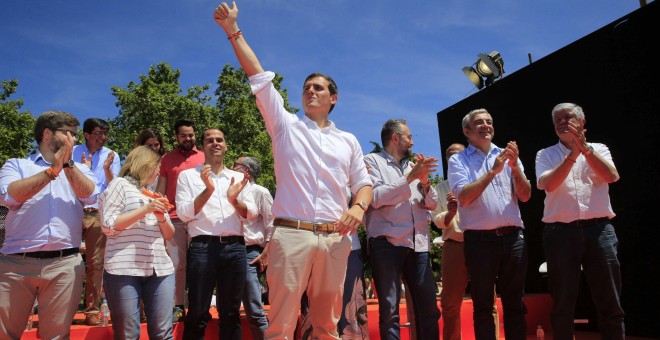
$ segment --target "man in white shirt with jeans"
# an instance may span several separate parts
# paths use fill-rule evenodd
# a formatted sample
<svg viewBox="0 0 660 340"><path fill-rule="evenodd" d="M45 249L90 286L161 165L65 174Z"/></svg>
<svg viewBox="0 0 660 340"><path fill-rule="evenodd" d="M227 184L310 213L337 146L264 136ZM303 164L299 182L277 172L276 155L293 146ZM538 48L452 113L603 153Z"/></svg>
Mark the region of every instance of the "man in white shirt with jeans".
<svg viewBox="0 0 660 340"><path fill-rule="evenodd" d="M205 164L180 172L176 188L176 203L177 213L181 220L188 223L188 232L191 237L187 255L186 273L189 307L184 322L184 339L203 339L208 320L210 319L209 310L214 289L218 293L217 306L220 316L220 339L241 339L242 335L240 316L240 306L246 278L246 251L242 224L243 218L253 219L256 210L249 194L249 175L231 170L224 165L224 157L227 147L223 132L218 129L210 128L205 131L202 144L205 157Z"/></svg>
<svg viewBox="0 0 660 340"><path fill-rule="evenodd" d="M599 328L603 339L625 339L624 312L620 303L621 283L620 265L617 255L618 239L610 219L615 216L609 200L609 184L619 180L619 173L614 165L610 151L606 145L599 143L587 143L584 126L586 121L582 107L572 103L562 103L555 106L552 113L555 132L559 139L559 143L539 151L536 158L537 187L546 193L543 220L545 224L543 235L543 246L548 266L548 277L550 290L553 300L551 319L554 339L572 339L574 335L574 311L580 283L582 266L599 316Z"/></svg>
<svg viewBox="0 0 660 340"><path fill-rule="evenodd" d="M263 70L256 56L243 37L236 22L238 11L235 2L230 9L226 2L215 8L214 19L225 31L241 65L249 77L251 86L272 141L278 191L273 206L275 232L262 256L268 256L267 277L271 307L269 314L269 327L266 332L266 339L293 338L301 296L306 290L310 304L310 318L314 328L313 339L338 339L337 324L341 313L343 286L352 241L345 235L354 233L360 224L372 197L371 181L366 169L361 148L354 135L337 129L328 117L338 98L337 87L332 78L316 72L307 77L303 87L302 104L305 115L301 118L286 111L283 99L272 83L275 74ZM347 185L355 196L355 204L347 208Z"/></svg>

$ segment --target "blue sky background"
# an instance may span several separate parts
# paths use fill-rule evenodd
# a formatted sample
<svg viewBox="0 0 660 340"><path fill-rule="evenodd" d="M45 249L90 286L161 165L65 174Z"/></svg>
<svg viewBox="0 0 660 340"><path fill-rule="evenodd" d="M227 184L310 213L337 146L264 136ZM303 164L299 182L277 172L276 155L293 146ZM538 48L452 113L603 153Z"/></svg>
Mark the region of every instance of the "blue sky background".
<svg viewBox="0 0 660 340"><path fill-rule="evenodd" d="M265 68L283 74L292 105L301 108L301 83L309 73L317 71L331 75L339 86L339 101L330 117L338 127L357 135L365 154L373 149L370 141L380 142L380 128L388 118L402 118L408 121L415 143L413 151L441 158L436 113L478 91L460 69L475 62L479 53L500 52L504 61L505 77L528 65L528 52L536 61L639 8L638 0L470 1L457 0L413 1L299 1L249 0L238 2L239 26ZM147 73L149 66L163 61L180 70L182 88L211 83L211 95L224 64L239 66L224 33L213 21L212 14L219 1L200 0L30 1L3 1L0 25L0 80L19 79L18 92L9 99L24 98L23 108L36 116L44 111L53 109L71 112L82 121L90 117L111 118L119 114L109 87L114 85L123 87Z"/></svg>

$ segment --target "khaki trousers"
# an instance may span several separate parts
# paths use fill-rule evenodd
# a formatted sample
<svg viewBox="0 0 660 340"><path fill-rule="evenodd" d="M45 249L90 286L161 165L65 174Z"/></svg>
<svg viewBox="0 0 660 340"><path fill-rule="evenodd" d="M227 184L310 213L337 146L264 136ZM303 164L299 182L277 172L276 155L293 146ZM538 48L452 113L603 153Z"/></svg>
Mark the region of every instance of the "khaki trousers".
<svg viewBox="0 0 660 340"><path fill-rule="evenodd" d="M0 339L20 339L25 328L30 310L34 305L35 298L38 304L39 323L38 332L42 339L68 339L72 322L81 297L84 266L80 253L63 257L50 259L40 259L25 257L18 255L0 255Z"/></svg>
<svg viewBox="0 0 660 340"><path fill-rule="evenodd" d="M104 267L104 258L107 238L102 230L99 211L85 212L83 216L83 238L85 241L85 259L86 269L85 276L86 280L85 285L85 314L94 314L99 313L99 309L102 297L102 282Z"/></svg>
<svg viewBox="0 0 660 340"><path fill-rule="evenodd" d="M269 325L265 335L266 339L286 339L293 340L299 312L301 297L306 290L309 301L309 318L313 327L312 338L321 340L326 339L339 339L337 328L342 309L342 297L348 257L351 250L351 242L349 238L335 233L315 233L311 231L299 230L283 227L277 227L269 244L267 278L269 293L270 310L268 314Z"/></svg>
<svg viewBox="0 0 660 340"><path fill-rule="evenodd" d="M464 247L462 242L448 240L443 243L442 250L441 266L442 270L442 289L440 294L443 325L443 339L450 340L461 340L461 317L460 312L466 289L468 282L468 275L467 268L465 264ZM499 338L499 317L496 303L494 303L494 309L493 314L495 321L495 328L496 338Z"/></svg>

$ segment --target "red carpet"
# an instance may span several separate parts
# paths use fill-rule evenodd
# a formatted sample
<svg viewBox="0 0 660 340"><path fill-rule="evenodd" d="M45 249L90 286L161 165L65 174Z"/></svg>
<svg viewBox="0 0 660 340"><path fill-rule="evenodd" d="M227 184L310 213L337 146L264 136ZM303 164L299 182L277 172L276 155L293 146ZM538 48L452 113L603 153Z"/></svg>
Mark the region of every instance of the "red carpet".
<svg viewBox="0 0 660 340"><path fill-rule="evenodd" d="M552 302L548 294L539 294L537 295L527 295L525 300L528 309L527 320L529 333L533 339L537 326L541 323L546 333L546 339L550 339L550 324L549 319ZM71 328L71 339L76 340L80 339L107 340L112 339L112 326L102 327L90 327L82 325L84 318L84 314L77 314L74 323ZM462 309L462 320L463 340L474 340L472 324L472 300L465 298ZM370 334L370 339L375 340L379 339L378 328L378 306L376 300L368 300L368 315ZM214 319L208 324L205 339L210 340L218 340L218 323L216 311L214 307L210 311ZM183 323L176 323L174 330L174 339L182 339L183 331ZM38 328L24 333L22 340L38 339ZM250 332L245 319L243 317L243 339L251 340ZM406 304L400 305L401 321L402 325L407 322L406 313ZM402 327L401 340L409 340L408 330ZM148 339L146 328L146 324L142 324L141 339ZM500 324L502 324L501 303L498 299L498 307L500 311ZM500 339L504 339L503 328L501 327L501 333ZM442 329L442 320L438 323Z"/></svg>

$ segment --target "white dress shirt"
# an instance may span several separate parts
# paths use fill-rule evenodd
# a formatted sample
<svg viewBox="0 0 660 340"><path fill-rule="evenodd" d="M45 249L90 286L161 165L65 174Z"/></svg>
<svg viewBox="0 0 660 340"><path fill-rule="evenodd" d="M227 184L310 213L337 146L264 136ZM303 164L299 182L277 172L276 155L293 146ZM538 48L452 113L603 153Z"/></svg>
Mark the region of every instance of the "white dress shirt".
<svg viewBox="0 0 660 340"><path fill-rule="evenodd" d="M256 96L257 104L265 121L266 128L272 140L273 155L275 160L275 174L277 181L277 192L272 210L274 217L316 222L336 222L347 209L346 204L348 197L345 188L349 185L354 195L361 187L371 184L363 159L363 153L355 135L339 130L332 121L326 128L319 128L317 124L305 116L301 118L286 111L283 104L283 99L272 83L275 74L269 71L249 77L252 91Z"/></svg>
<svg viewBox="0 0 660 340"><path fill-rule="evenodd" d="M195 215L194 208L195 198L207 188L201 178L201 170L203 164L193 168L182 171L179 175L176 190L176 209L178 217L183 221L188 223L188 233L191 238L199 235L220 236L243 236L242 219L227 199L227 191L233 178L235 183L243 180L243 173L224 168L218 175L211 173L211 179L215 184L215 189L212 195L200 211ZM238 200L246 204L248 211L248 219L253 220L257 215L256 207L250 194L246 194L250 191L250 183L248 183L238 196Z"/></svg>
<svg viewBox="0 0 660 340"><path fill-rule="evenodd" d="M262 247L265 247L266 242L270 241L274 219L271 211L273 203L273 199L268 189L257 184L252 183L250 193L256 206L257 215L253 221L244 221L243 226L243 230L246 246L253 245L258 245Z"/></svg>
<svg viewBox="0 0 660 340"><path fill-rule="evenodd" d="M611 206L609 196L609 185L596 174L589 166L584 156L580 154L573 165L566 179L552 192L546 192L544 203L544 211L542 221L547 223L556 222L568 223L573 221L603 217L613 218L615 215ZM560 142L557 144L539 151L536 157L536 169L537 185L541 178L561 163L571 151ZM597 153L609 163L614 166L610 151L604 144L596 143L587 143L594 148L593 152Z"/></svg>

